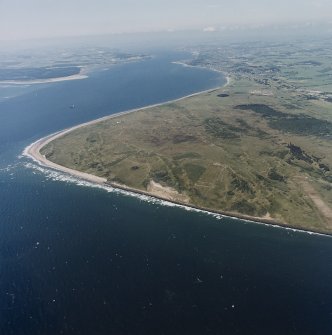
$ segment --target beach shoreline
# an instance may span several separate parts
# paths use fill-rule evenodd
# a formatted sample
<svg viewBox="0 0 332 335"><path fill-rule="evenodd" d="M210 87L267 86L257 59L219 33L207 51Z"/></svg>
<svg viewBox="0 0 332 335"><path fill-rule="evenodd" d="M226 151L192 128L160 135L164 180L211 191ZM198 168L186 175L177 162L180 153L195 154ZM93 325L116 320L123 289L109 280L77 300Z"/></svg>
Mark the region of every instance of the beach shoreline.
<svg viewBox="0 0 332 335"><path fill-rule="evenodd" d="M82 172L61 166L46 159L39 151L42 147L57 137L63 135L62 131L43 138L31 144L23 150L22 155L31 159L40 166L66 174L79 180L85 181L93 185L108 188L110 187L117 191L123 192L123 194L134 196L142 200L142 196L152 200L159 200L166 204L170 204L183 209L203 213L210 215L215 215L232 219L239 219L248 223L252 223L266 226L311 234L321 236L332 237L332 234L324 232L304 229L267 219L223 211L215 210L186 203L172 200L156 195L151 194L147 191L140 190L117 183L108 181L104 178ZM71 131L70 127L67 131Z"/></svg>
<svg viewBox="0 0 332 335"><path fill-rule="evenodd" d="M189 203L176 200L166 197L154 194L147 191L141 190L117 183L107 181L107 179L83 172L65 167L48 160L39 152L42 148L52 141L76 129L118 117L124 115L133 113L138 111L160 106L167 104L176 102L202 94L212 92L216 90L225 88L224 86L213 88L184 96L180 98L129 110L109 115L90 121L59 131L37 140L25 148L22 155L30 158L42 166L65 173L76 178L101 186L110 187L142 196L146 196L155 199L162 200L187 209L191 209L215 215L243 220L249 222L299 231L327 236L332 236L332 234L325 232L305 229L283 223L272 218L262 217L258 217L236 213L218 210L197 206Z"/></svg>
<svg viewBox="0 0 332 335"><path fill-rule="evenodd" d="M202 94L212 92L219 89L223 89L223 86L220 86L213 88L194 93L175 99L129 110L117 113L112 114L93 120L53 133L34 142L28 146L24 149L22 155L31 158L38 163L43 166L53 168L53 169L68 173L76 177L78 177L88 181L100 184L107 182L108 181L104 178L99 177L62 166L48 160L40 153L41 149L50 142L76 129L97 123L118 117L124 115L147 109L161 106L167 104L176 102L192 97Z"/></svg>
<svg viewBox="0 0 332 335"><path fill-rule="evenodd" d="M229 74L220 70L219 70L212 68L202 66L198 66L190 65L184 62L180 61L173 61L172 64L180 65L180 66L192 68L206 70L219 73L225 76L226 82L223 86L223 88L227 87L231 82L231 78Z"/></svg>

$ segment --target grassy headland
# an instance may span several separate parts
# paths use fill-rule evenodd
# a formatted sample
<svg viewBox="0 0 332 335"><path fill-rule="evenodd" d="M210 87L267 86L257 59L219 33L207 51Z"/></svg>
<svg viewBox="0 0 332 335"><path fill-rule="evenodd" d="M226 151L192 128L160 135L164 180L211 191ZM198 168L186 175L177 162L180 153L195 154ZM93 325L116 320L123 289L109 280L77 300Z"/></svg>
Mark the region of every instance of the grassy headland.
<svg viewBox="0 0 332 335"><path fill-rule="evenodd" d="M227 87L156 107L149 108L76 129L52 141L42 148L41 153L49 160L63 166L105 178L114 185L122 185L167 199L213 210L274 220L279 223L321 232L332 232L332 105L326 98L304 99L297 89L279 84L283 79L266 82L231 73L232 81Z"/></svg>

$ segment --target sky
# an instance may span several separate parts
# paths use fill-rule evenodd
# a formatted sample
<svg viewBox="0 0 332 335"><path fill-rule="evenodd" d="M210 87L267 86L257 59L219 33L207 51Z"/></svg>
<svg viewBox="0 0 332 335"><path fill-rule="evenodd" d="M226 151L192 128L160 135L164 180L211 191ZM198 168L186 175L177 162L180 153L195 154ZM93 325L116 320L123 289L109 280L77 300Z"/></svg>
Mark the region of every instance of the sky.
<svg viewBox="0 0 332 335"><path fill-rule="evenodd" d="M332 22L332 0L0 0L0 40L15 40L35 38L123 33L158 31L197 30L203 30L207 32L241 26L256 26L278 24L321 22Z"/></svg>

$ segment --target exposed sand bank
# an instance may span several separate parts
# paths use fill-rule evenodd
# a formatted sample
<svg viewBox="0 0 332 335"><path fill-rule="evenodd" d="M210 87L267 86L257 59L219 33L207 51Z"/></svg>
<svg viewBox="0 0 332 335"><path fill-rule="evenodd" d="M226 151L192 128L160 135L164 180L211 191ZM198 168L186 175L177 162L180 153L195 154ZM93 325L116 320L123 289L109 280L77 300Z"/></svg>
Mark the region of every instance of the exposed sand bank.
<svg viewBox="0 0 332 335"><path fill-rule="evenodd" d="M80 80L88 78L88 76L83 74L77 74L75 75L74 75L63 77L45 79L27 80L12 80L0 81L0 84L21 85L40 84L50 83L66 81L75 80Z"/></svg>
<svg viewBox="0 0 332 335"><path fill-rule="evenodd" d="M214 214L236 218L252 222L261 223L286 228L294 229L300 231L304 231L326 235L326 234L319 231L312 231L288 225L285 223L277 221L269 215L265 215L264 217L256 217L247 215L243 215L238 213L228 212L201 207L190 204L190 199L184 195L179 193L175 190L163 186L155 182L150 182L148 189L145 191L133 188L120 184L106 181L107 179L65 167L57 164L48 160L45 156L40 153L40 150L46 145L57 138L62 136L76 129L97 123L106 120L145 109L160 106L172 102L178 101L204 93L214 91L220 87L188 95L184 97L169 101L131 110L118 113L107 116L60 131L38 140L25 148L23 155L27 156L37 161L40 165L64 172L80 179L100 185L109 186L134 193L139 195L143 195L171 202L178 205Z"/></svg>

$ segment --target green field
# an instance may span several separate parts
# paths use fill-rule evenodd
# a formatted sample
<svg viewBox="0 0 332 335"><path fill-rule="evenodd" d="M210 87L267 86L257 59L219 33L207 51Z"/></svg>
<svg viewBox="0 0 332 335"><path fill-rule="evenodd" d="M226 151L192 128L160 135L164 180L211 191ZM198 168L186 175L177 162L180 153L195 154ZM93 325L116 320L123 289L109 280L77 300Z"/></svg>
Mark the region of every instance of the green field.
<svg viewBox="0 0 332 335"><path fill-rule="evenodd" d="M255 76L249 77L230 72L232 81L227 87L157 107L149 108L77 129L51 142L40 151L49 159L61 165L107 178L111 182L124 185L160 196L153 184L157 183L159 188L171 199L201 207L232 213L273 219L281 224L323 232L332 232L332 104L325 95L314 99L303 99L303 93L289 84L293 79L280 72L279 80L270 81L268 86ZM301 76L311 76L317 87L319 79L306 65L306 72ZM301 71L301 63L296 70Z"/></svg>

